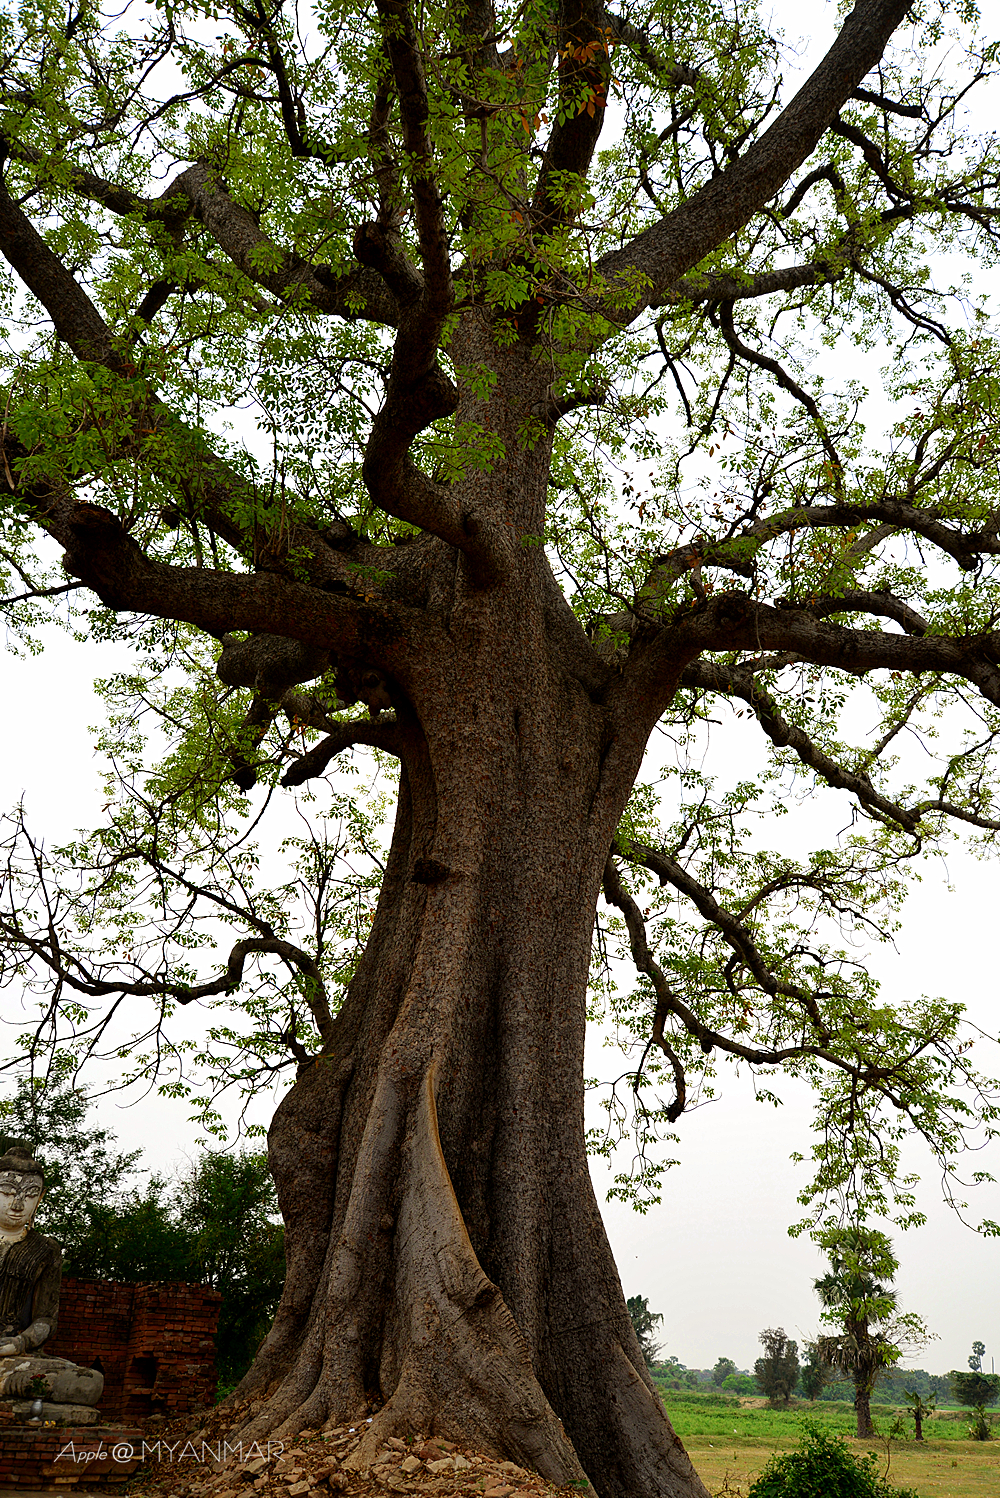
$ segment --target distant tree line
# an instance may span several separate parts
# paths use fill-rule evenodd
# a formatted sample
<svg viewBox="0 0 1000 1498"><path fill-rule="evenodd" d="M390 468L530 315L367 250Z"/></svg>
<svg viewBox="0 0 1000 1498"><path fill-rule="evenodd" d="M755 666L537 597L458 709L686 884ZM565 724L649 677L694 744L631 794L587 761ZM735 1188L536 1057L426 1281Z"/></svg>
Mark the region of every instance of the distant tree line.
<svg viewBox="0 0 1000 1498"><path fill-rule="evenodd" d="M688 1368L675 1358L653 1362L651 1369L656 1383L675 1391L688 1390L706 1392L714 1390L744 1396L760 1396L768 1394L754 1373L738 1369L730 1358L718 1360L732 1368L719 1383L715 1378L715 1369ZM938 1407L957 1408L972 1402L956 1397L955 1378L964 1379L964 1374L947 1373L937 1374L918 1368L888 1370L879 1377L876 1387L877 1398L884 1403L905 1405L908 1393L915 1393L926 1401L933 1400ZM826 1402L854 1402L854 1385L850 1379L827 1380L819 1392L812 1392L808 1378L810 1363L800 1364L797 1380L790 1395L797 1400L820 1400ZM1000 1402L1000 1389L996 1398L988 1393L986 1403ZM995 1375L996 1384L1000 1386L1000 1375Z"/></svg>
<svg viewBox="0 0 1000 1498"><path fill-rule="evenodd" d="M901 1312L891 1282L899 1265L885 1234L856 1225L826 1229L818 1239L830 1258L829 1272L814 1283L823 1308L820 1319L836 1329L804 1343L805 1361L800 1360L798 1344L781 1327L764 1329L759 1338L764 1350L751 1372L739 1369L732 1358L720 1355L712 1369L688 1369L674 1354L660 1361L652 1333L664 1317L650 1310L647 1296L632 1296L627 1303L642 1353L658 1384L665 1389L766 1396L774 1407L788 1406L793 1398L854 1402L859 1436L869 1437L874 1433L869 1402L876 1387L884 1403L909 1404L919 1440L923 1421L938 1406L963 1406L974 1410L973 1436L989 1439L986 1408L1000 1402L1000 1376L983 1371L984 1342L974 1341L967 1371L932 1374L923 1369L902 1369L897 1366L905 1351L923 1347L931 1337L920 1316Z"/></svg>

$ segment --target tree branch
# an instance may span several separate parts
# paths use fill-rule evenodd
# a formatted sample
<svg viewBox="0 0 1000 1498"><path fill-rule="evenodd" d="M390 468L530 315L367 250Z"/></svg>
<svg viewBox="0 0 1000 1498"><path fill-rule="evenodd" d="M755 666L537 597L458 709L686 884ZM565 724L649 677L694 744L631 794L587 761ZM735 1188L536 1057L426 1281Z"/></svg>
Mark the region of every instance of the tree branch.
<svg viewBox="0 0 1000 1498"><path fill-rule="evenodd" d="M775 699L756 681L754 673L736 666L725 666L716 662L699 660L686 667L681 677L682 685L740 698L751 707L765 732L777 748L791 748L798 758L830 786L850 792L862 806L881 821L897 825L908 833L915 833L926 807L906 808L885 798L876 791L866 774L849 771L820 749L805 732L785 719Z"/></svg>
<svg viewBox="0 0 1000 1498"><path fill-rule="evenodd" d="M735 330L731 302L722 302L719 306L719 325L726 343L735 356L774 375L777 384L803 406L813 420L829 462L832 484L839 498L842 497L843 481L841 459L831 439L820 409L814 398L793 379L777 361L745 344Z"/></svg>
<svg viewBox="0 0 1000 1498"><path fill-rule="evenodd" d="M869 630L851 630L816 617L806 606L774 607L737 592L722 592L701 601L657 632L648 643L638 641L632 648L625 672L634 690L667 700L681 672L704 651L786 651L813 663L860 675L876 669L912 673L933 672L958 676L973 682L988 701L1000 706L1000 631L953 637L936 635L920 637Z"/></svg>
<svg viewBox="0 0 1000 1498"><path fill-rule="evenodd" d="M423 648L434 638L435 625L423 612L399 603L371 603L344 594L328 592L273 573L233 574L206 568L175 568L147 557L116 517L105 509L69 498L53 498L43 518L49 531L66 550L66 569L80 578L109 608L185 621L219 637L234 629L298 640L312 648L369 660L391 670L406 649L409 628L418 629Z"/></svg>
<svg viewBox="0 0 1000 1498"><path fill-rule="evenodd" d="M686 1078L682 1062L665 1037L665 1024L669 1015L677 1012L678 1000L667 983L663 972L650 953L644 922L638 907L623 885L613 858L609 855L603 877L603 888L606 899L621 910L625 918L633 956L637 969L649 977L657 997L649 1041L637 1068L635 1092L651 1045L656 1045L668 1060L673 1073L676 1099L665 1110L667 1121L674 1122L683 1113L686 1103ZM697 1035L707 1052L714 1042L708 1039L709 1032L706 1027L701 1027L702 1033Z"/></svg>
<svg viewBox="0 0 1000 1498"><path fill-rule="evenodd" d="M381 722L367 720L357 720L341 725L301 757L296 759L282 777L281 784L286 787L295 787L322 775L333 758L347 749L359 745L373 746L399 756L402 749L398 724L393 719Z"/></svg>
<svg viewBox="0 0 1000 1498"><path fill-rule="evenodd" d="M924 117L923 107L919 105L907 105L888 99L881 95L860 87L853 91L851 98L858 101L873 104L887 112L907 118L920 119Z"/></svg>
<svg viewBox="0 0 1000 1498"><path fill-rule="evenodd" d="M373 422L362 467L362 477L374 503L384 511L434 534L464 553L477 586L490 586L500 574L503 554L497 529L460 507L447 486L427 479L408 454L415 435L456 409L459 393L440 367L437 356L445 321L455 302L448 237L427 124L429 105L420 47L407 0L376 0L385 49L393 71L423 270L417 274L402 251L400 236L389 222L363 225L355 235L355 253L394 284L401 310L383 406Z"/></svg>
<svg viewBox="0 0 1000 1498"><path fill-rule="evenodd" d="M136 368L128 357L117 351L112 333L88 296L50 248L9 194L5 180L0 174L0 251L27 287L51 316L57 333L80 360L99 363L124 376L134 375Z"/></svg>
<svg viewBox="0 0 1000 1498"><path fill-rule="evenodd" d="M769 994L781 993L793 997L802 1007L820 1037L820 1044L801 1044L776 1048L749 1047L704 1024L669 986L650 953L641 911L622 883L613 859L609 857L603 883L606 899L622 911L629 935L630 946L637 968L649 976L657 995L655 1022L662 1023L672 1013L699 1042L706 1055L715 1047L754 1065L774 1066L792 1058L815 1056L847 1072L874 1080L876 1069L859 1067L827 1048L830 1039L814 998L803 991L778 984L766 967L742 926L718 906L711 894L666 857L649 848L632 843L625 845L616 842L614 848L620 855L647 866L661 877L661 883L675 883L675 873L681 880L675 886L692 899L706 919L720 930L748 967L753 957L765 982L760 984ZM679 1116L679 1108L674 1114L668 1110L667 1118Z"/></svg>
<svg viewBox="0 0 1000 1498"><path fill-rule="evenodd" d="M842 106L881 57L892 34L910 9L910 0L859 0L828 53L782 114L745 154L668 216L634 238L628 245L601 258L596 268L611 283L639 275L644 283L637 293L631 281L626 307L609 307L604 314L620 326L634 320L655 299L748 222L775 194L811 153Z"/></svg>
<svg viewBox="0 0 1000 1498"><path fill-rule="evenodd" d="M676 549L655 561L636 596L636 609L651 605L665 584L697 565L723 567L744 576L752 576L752 559L757 550L778 536L800 530L847 529L865 521L878 520L877 534L858 539L852 550L860 556L859 548L869 549L893 530L911 531L937 546L968 572L977 568L980 555L1000 555L1000 540L988 525L969 535L945 524L933 506L924 507L889 498L869 502L842 501L828 505L796 505L748 525L725 540L704 539ZM855 609L896 619L906 627L919 616L909 614L904 605L887 594L857 592L843 597L855 599L854 605L844 603L843 613ZM830 599L814 601L827 612L837 612Z"/></svg>
<svg viewBox="0 0 1000 1498"><path fill-rule="evenodd" d="M559 193L553 194L554 183L567 174L583 179L588 170L603 126L611 68L605 29L609 21L600 0L569 0L559 8L558 59L558 112L537 180L530 211L536 233L547 234L570 216Z"/></svg>
<svg viewBox="0 0 1000 1498"><path fill-rule="evenodd" d="M309 307L325 314L333 314L349 319L362 318L392 327L399 323L399 309L396 298L379 273L367 266L339 276L332 267L314 264L281 250L259 227L253 217L230 197L223 182L205 163L197 163L178 177L172 191L185 194L200 221L232 262L249 279L266 289L280 301L301 305L302 296L307 295Z"/></svg>
<svg viewBox="0 0 1000 1498"><path fill-rule="evenodd" d="M779 270L740 277L736 275L707 275L682 278L663 290L659 296L650 299L649 305L652 309L687 302L697 304L755 299L783 292L836 282L846 273L846 268L825 257L820 261L785 267Z"/></svg>

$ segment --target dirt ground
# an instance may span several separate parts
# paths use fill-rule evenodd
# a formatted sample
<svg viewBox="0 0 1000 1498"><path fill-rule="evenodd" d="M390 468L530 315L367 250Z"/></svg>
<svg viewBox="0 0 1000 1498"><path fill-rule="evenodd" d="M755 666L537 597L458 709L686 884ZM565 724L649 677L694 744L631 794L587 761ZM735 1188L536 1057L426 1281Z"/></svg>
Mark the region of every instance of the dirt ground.
<svg viewBox="0 0 1000 1498"><path fill-rule="evenodd" d="M463 1498L570 1498L573 1488L557 1490L538 1476L508 1461L495 1459L435 1437L387 1441L373 1467L359 1472L348 1464L363 1435L360 1425L302 1432L291 1443L254 1446L233 1435L231 1410L224 1430L216 1412L199 1427L188 1421L147 1430L147 1462L123 1489L128 1498L388 1498L391 1493ZM920 1498L996 1498L1000 1493L1000 1443L926 1442L922 1448L912 1443L892 1443L889 1476L894 1485L914 1489ZM692 1435L685 1443L696 1469L714 1498L745 1498L754 1476L762 1469L775 1446L760 1440L722 1442ZM875 1452L884 1471L886 1444L857 1445ZM122 1487L97 1490L122 1495ZM17 1491L0 1489L0 1498ZM96 1493L88 1482L82 1492Z"/></svg>

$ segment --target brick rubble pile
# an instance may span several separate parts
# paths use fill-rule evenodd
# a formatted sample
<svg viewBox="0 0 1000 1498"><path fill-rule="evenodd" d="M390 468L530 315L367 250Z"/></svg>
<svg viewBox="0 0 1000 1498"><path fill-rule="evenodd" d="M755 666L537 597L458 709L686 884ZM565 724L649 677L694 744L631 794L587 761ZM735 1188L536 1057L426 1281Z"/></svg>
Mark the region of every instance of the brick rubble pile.
<svg viewBox="0 0 1000 1498"><path fill-rule="evenodd" d="M341 1498L378 1498L379 1493L465 1495L473 1498L550 1498L555 1490L544 1479L512 1462L490 1457L439 1438L388 1439L369 1468L356 1470L344 1465L360 1444L364 1427L347 1427L302 1432L278 1452L279 1442L246 1451L207 1466L192 1460L175 1466L159 1463L147 1465L132 1488L132 1494L164 1494L171 1498ZM204 1432L186 1437L196 1450Z"/></svg>

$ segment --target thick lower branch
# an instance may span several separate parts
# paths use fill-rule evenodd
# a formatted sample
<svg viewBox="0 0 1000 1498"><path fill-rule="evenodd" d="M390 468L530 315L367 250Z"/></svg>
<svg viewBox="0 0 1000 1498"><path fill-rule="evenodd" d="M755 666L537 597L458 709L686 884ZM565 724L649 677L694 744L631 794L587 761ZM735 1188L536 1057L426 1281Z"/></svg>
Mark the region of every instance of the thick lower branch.
<svg viewBox="0 0 1000 1498"><path fill-rule="evenodd" d="M1000 706L1000 630L965 637L921 636L850 630L818 618L806 607L773 607L736 592L723 592L678 613L646 649L631 653L626 671L626 682L631 677L637 690L655 691L659 682L671 683L677 679L679 659L685 666L704 651L788 651L818 666L827 666L860 676L875 669L913 673L931 672L959 676L973 682L990 702Z"/></svg>
<svg viewBox="0 0 1000 1498"><path fill-rule="evenodd" d="M218 637L237 629L300 641L309 647L370 660L391 669L406 641L408 629L416 627L424 652L436 633L434 622L422 612L398 603L370 603L345 595L317 589L273 573L231 574L208 568L175 568L147 557L117 518L105 508L68 499L52 502L45 516L48 530L66 550L66 568L94 591L109 608L191 623Z"/></svg>

